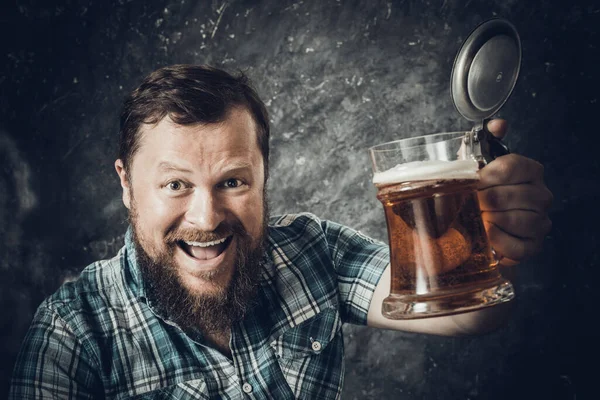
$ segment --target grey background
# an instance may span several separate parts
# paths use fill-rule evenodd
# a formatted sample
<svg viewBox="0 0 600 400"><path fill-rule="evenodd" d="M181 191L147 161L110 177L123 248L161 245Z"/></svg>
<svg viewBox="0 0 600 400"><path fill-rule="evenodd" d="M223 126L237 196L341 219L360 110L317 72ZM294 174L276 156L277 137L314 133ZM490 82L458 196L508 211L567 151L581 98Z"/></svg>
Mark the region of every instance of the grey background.
<svg viewBox="0 0 600 400"><path fill-rule="evenodd" d="M384 215L370 182L370 167L366 147L388 140L472 126L452 109L448 82L454 55L470 31L479 23L494 16L508 18L518 27L523 47L522 73L512 96L499 114L511 122L508 144L513 151L541 161L546 167L546 182L556 197L551 213L554 226L542 253L519 266L517 313L508 326L490 335L473 338L445 338L346 326L347 371L343 399L592 399L597 370L598 238L598 135L597 131L600 5L594 1L458 1L454 0L406 1L365 0L245 1L140 0L82 1L3 0L0 10L0 269L0 398L5 396L16 353L38 303L95 259L112 256L121 245L126 215L113 167L118 126L117 117L122 99L148 72L171 63L205 63L248 72L268 107L272 118L270 202L272 213L310 211L386 241Z"/></svg>

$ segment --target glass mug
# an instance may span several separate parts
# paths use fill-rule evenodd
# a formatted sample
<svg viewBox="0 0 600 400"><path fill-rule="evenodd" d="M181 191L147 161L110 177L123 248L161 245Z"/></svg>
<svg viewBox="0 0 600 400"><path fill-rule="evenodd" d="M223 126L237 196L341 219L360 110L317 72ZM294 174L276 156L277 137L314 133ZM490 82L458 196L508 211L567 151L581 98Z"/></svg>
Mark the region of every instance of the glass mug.
<svg viewBox="0 0 600 400"><path fill-rule="evenodd" d="M500 274L496 257L491 247L483 224L477 195L478 171L483 164L474 156L474 132L450 132L405 139L377 145L369 149L374 171L373 182L378 189L377 197L384 207L389 241L391 278L390 294L383 302L382 313L388 319L411 319L460 313L511 301L514 297L513 285Z"/></svg>

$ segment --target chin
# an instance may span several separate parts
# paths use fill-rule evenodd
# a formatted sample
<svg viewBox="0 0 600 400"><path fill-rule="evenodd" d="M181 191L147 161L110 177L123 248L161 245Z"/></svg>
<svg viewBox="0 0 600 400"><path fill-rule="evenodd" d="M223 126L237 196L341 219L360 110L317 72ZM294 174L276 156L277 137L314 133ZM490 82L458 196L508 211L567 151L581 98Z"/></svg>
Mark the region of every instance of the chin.
<svg viewBox="0 0 600 400"><path fill-rule="evenodd" d="M207 296L211 297L215 296L222 295L226 292L231 280L233 273L233 266L229 267L222 267L217 270L203 273L203 274L193 276L185 273L180 270L179 277L180 282L184 289L194 296Z"/></svg>

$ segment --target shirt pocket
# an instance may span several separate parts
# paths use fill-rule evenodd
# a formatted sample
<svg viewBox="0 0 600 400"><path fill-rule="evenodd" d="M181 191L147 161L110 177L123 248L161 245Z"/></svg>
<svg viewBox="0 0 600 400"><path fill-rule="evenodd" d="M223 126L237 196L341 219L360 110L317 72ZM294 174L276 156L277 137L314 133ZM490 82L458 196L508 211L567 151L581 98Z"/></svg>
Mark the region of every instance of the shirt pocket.
<svg viewBox="0 0 600 400"><path fill-rule="evenodd" d="M136 400L164 400L171 399L175 400L182 399L180 400L191 399L210 399L206 383L202 378L179 383L130 397L127 399Z"/></svg>
<svg viewBox="0 0 600 400"><path fill-rule="evenodd" d="M313 317L303 322L297 326L286 330L277 338L271 342L271 346L275 351L277 358L289 359L302 358L308 356L322 353L327 347L336 337L340 333L342 324L337 307L333 306L323 310Z"/></svg>
<svg viewBox="0 0 600 400"><path fill-rule="evenodd" d="M331 383L330 387L341 387L343 371L343 352L342 323L337 306L325 309L313 317L292 328L287 330L270 343L285 378L296 398L315 398L310 396L306 397L307 393L311 393L315 390L320 390L318 382L322 380Z"/></svg>

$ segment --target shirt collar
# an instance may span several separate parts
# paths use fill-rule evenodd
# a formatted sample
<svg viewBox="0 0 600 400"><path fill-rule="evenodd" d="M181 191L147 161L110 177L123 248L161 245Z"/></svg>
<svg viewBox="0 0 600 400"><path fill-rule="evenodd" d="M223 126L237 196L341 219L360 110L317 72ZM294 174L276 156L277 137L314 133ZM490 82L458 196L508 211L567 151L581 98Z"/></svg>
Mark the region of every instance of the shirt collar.
<svg viewBox="0 0 600 400"><path fill-rule="evenodd" d="M137 254L133 238L133 229L130 225L126 232L124 241L125 243L126 257L125 261L127 265L126 269L129 273L131 279L128 280L128 283L135 296L140 299L146 299L146 290L145 283L137 261Z"/></svg>
<svg viewBox="0 0 600 400"><path fill-rule="evenodd" d="M137 261L137 253L133 238L133 227L129 226L125 235L125 248L126 252L125 261L129 277L127 281L129 287L138 300L145 302L152 313L158 318L162 320L166 323L179 329L183 332L195 342L202 345L203 338L202 333L196 329L190 329L184 330L174 322L170 320L168 316L161 314L147 297L147 291L146 282L143 278L142 272Z"/></svg>
<svg viewBox="0 0 600 400"><path fill-rule="evenodd" d="M152 303L147 297L147 287L141 270L137 261L137 253L133 238L133 228L130 224L126 232L124 241L125 245L125 269L128 273L127 284L137 298L146 303L153 314L168 324L176 327L183 331L190 338L197 343L202 344L203 336L199 330L194 329L185 331L175 323L155 309ZM261 263L261 278L259 281L261 286L270 285L265 279L265 271L273 268L273 260L269 255L269 251L265 251ZM269 247L267 239L266 247Z"/></svg>

